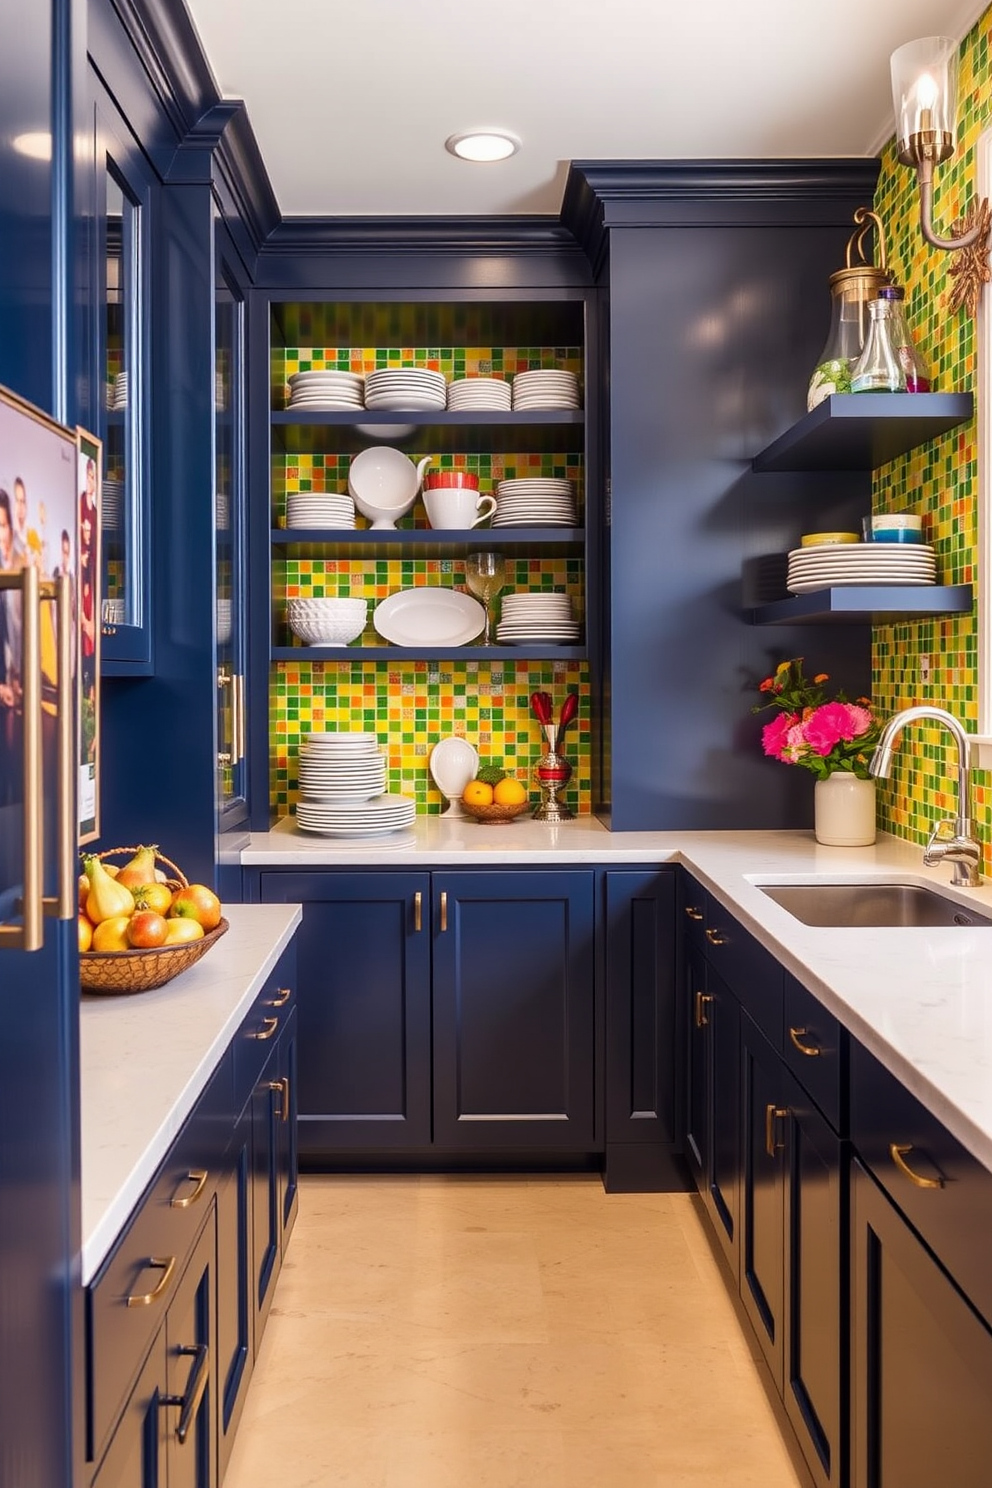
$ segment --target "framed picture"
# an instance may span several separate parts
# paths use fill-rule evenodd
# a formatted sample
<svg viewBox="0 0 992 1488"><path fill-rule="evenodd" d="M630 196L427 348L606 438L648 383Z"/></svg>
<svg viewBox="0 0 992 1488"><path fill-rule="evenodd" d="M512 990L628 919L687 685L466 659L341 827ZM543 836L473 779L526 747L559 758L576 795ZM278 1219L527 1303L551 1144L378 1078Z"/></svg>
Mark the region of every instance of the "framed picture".
<svg viewBox="0 0 992 1488"><path fill-rule="evenodd" d="M77 493L74 529L76 536L74 556L66 529L61 532L61 556L73 578L78 689L77 788L78 842L84 844L99 836L99 778L101 586L101 532L102 446L100 440L83 430L77 428Z"/></svg>

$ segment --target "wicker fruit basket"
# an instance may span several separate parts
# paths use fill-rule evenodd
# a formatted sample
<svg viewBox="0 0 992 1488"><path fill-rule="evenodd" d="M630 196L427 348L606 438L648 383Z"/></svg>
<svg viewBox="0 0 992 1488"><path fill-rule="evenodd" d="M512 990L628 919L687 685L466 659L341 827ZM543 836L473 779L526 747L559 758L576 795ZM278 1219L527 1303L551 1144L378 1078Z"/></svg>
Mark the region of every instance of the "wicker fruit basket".
<svg viewBox="0 0 992 1488"><path fill-rule="evenodd" d="M80 979L83 992L110 994L125 994L158 989L197 963L230 927L223 917L216 927L199 939L156 948L113 951L89 951L80 953ZM168 873L167 885L174 890L188 886L188 881L176 865L157 851L156 859ZM106 850L94 855L102 860L122 855L130 857L137 851L137 847L123 847Z"/></svg>
<svg viewBox="0 0 992 1488"><path fill-rule="evenodd" d="M471 804L463 800L461 804L465 813L481 823L490 825L509 824L531 808L531 802L527 800L514 805L505 805L496 803L486 804Z"/></svg>

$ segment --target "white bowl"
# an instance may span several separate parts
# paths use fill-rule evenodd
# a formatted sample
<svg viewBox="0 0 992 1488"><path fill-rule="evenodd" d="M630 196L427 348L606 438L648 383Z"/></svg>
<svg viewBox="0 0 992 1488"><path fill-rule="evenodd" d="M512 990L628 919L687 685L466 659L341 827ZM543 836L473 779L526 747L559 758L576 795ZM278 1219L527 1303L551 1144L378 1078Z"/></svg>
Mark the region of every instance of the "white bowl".
<svg viewBox="0 0 992 1488"><path fill-rule="evenodd" d="M367 622L368 600L355 598L333 599L307 599L296 598L287 600L287 621L294 634L306 643L333 646L345 646L361 634Z"/></svg>
<svg viewBox="0 0 992 1488"><path fill-rule="evenodd" d="M413 506L420 486L420 470L401 450L387 446L366 448L351 460L348 477L348 490L358 510L378 527L390 527Z"/></svg>

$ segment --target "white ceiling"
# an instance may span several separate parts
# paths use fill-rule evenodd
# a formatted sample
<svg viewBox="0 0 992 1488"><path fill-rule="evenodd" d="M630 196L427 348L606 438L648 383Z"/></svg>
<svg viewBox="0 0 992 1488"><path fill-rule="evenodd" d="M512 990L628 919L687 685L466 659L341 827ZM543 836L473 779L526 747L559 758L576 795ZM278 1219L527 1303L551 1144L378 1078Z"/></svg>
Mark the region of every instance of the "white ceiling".
<svg viewBox="0 0 992 1488"><path fill-rule="evenodd" d="M937 33L961 39L986 7L985 0L723 0L343 0L186 0L223 96L244 100L283 215L456 215L557 213L569 161L872 155L893 132L889 56L902 42ZM479 165L459 161L443 149L447 136L480 127L508 129L522 140L522 150L509 161Z"/></svg>

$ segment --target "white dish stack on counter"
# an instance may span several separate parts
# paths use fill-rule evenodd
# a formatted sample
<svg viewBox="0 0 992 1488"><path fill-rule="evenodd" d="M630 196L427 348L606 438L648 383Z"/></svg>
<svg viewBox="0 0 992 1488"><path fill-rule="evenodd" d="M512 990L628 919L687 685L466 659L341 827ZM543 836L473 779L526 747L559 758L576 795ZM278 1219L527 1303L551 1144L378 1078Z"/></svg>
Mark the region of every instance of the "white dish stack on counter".
<svg viewBox="0 0 992 1488"><path fill-rule="evenodd" d="M300 795L296 808L296 822L301 831L336 837L378 838L413 826L416 809L415 798L385 791L385 758L378 747L375 733L342 731L311 732L302 739L298 764Z"/></svg>
<svg viewBox="0 0 992 1488"><path fill-rule="evenodd" d="M559 593L519 593L504 595L501 606L501 619L497 627L497 639L502 644L525 644L529 642L544 642L550 644L567 644L579 641L580 625L574 618L571 599L568 595Z"/></svg>

